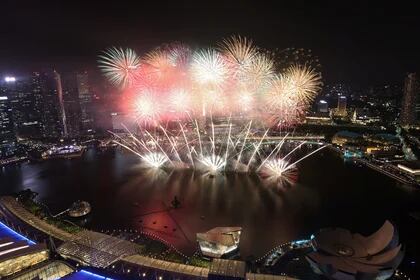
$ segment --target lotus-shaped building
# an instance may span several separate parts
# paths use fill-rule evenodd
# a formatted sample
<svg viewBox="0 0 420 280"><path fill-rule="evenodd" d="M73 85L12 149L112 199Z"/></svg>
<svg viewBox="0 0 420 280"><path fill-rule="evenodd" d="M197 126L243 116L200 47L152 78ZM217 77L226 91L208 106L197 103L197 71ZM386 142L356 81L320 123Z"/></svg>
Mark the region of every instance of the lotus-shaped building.
<svg viewBox="0 0 420 280"><path fill-rule="evenodd" d="M316 273L323 274L330 279L353 280L387 279L392 276L395 270L401 262L403 257L403 253L396 228L387 220L380 229L371 235L366 237L359 234L353 234L349 230L338 228L330 228L322 230L312 237L313 252L309 253L306 257L309 262Z"/></svg>
<svg viewBox="0 0 420 280"><path fill-rule="evenodd" d="M203 255L210 257L214 257L219 258L226 254L234 251L238 249L242 227L216 227L204 233L197 233L197 240Z"/></svg>

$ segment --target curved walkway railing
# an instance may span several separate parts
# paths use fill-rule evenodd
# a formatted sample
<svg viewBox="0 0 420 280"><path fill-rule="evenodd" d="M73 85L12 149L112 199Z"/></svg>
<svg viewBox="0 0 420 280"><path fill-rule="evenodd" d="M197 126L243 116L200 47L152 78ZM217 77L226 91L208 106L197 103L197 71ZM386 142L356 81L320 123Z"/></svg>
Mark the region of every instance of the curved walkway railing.
<svg viewBox="0 0 420 280"><path fill-rule="evenodd" d="M28 211L13 197L10 196L0 197L0 203L4 206L14 215L21 220L27 223L33 227L57 239L64 241L69 241L73 239L74 235L70 233L56 227L50 224L36 216Z"/></svg>

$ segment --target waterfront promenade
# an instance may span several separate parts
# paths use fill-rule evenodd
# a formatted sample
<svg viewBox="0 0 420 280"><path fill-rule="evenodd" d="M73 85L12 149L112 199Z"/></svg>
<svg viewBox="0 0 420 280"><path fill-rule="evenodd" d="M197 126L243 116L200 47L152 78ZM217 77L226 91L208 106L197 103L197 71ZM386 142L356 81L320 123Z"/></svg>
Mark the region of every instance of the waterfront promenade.
<svg viewBox="0 0 420 280"><path fill-rule="evenodd" d="M115 262L123 257L136 254L141 251L139 245L131 242L108 235L92 231L86 230L73 234L65 231L50 224L26 210L13 196L0 197L0 204L17 218L39 231L60 241L64 242L57 250L63 257L71 259L93 267L104 268Z"/></svg>
<svg viewBox="0 0 420 280"><path fill-rule="evenodd" d="M143 271L154 272L150 275L163 275L165 279L207 279L211 269L151 258L140 254L140 249L138 244L111 236L93 231L85 230L75 234L69 233L50 224L34 215L25 209L14 197L7 196L5 197L0 197L0 206L4 211L8 211L18 219L30 226L41 232L64 242L57 250L60 255L66 259L70 259L88 267L93 267L97 269L108 269L117 262L138 272ZM63 279L112 279L84 270L65 276ZM271 279L274 280L297 280L288 276L257 274L247 273L242 276L246 279L251 278L257 280ZM4 224L0 222L0 237L3 235L12 235L19 240L25 239L31 242L35 243L19 233L16 233Z"/></svg>
<svg viewBox="0 0 420 280"><path fill-rule="evenodd" d="M74 239L74 235L56 227L39 218L25 209L14 197L9 196L5 196L0 198L0 204L4 207L15 216L24 222L36 229L52 237L61 241L69 241Z"/></svg>
<svg viewBox="0 0 420 280"><path fill-rule="evenodd" d="M48 261L49 267L48 265L49 272L53 273L57 271L59 268L63 269L63 267L70 272L67 276L62 277L61 279L72 280L81 280L79 279L87 280L91 280L89 279L96 280L101 279L114 280L112 279L86 270L82 270L71 273L71 268L63 263L59 261ZM35 242L20 234L1 222L0 223L0 238L9 238L14 241L19 241L24 240L31 244L35 244ZM27 273L35 275L37 273L42 273L43 266L37 269L36 267ZM28 275L24 272L16 274L16 279L25 278ZM61 272L60 276L63 275L62 271L58 271Z"/></svg>
<svg viewBox="0 0 420 280"><path fill-rule="evenodd" d="M383 167L385 166L379 165L365 159L356 158L355 161L364 165L385 175L405 185L412 186L414 187L417 183L413 180L414 181L409 181L409 180L400 175L395 172L394 173L389 169Z"/></svg>
<svg viewBox="0 0 420 280"><path fill-rule="evenodd" d="M139 254L140 248L138 244L108 235L88 230L84 230L76 234L71 234L52 225L34 215L25 209L14 197L8 196L4 197L0 197L0 204L3 209L8 211L17 218L39 231L64 242L57 250L64 257L81 263L87 266L98 268L105 268L119 260L150 269L157 269L156 264L156 259L145 256ZM201 271L200 267L159 260L159 265L163 268L169 268L176 267L178 273L195 277L197 276L197 269ZM16 233L17 238L26 238L23 236ZM199 274L206 277L206 271Z"/></svg>
<svg viewBox="0 0 420 280"><path fill-rule="evenodd" d="M396 168L390 168L388 167L392 164L385 165L387 164L379 164L371 160L365 158L361 158L353 157L352 160L357 163L367 167L373 170L381 173L403 184L404 185L415 188L420 188L419 183L414 180L415 179L410 180L405 176L403 176L397 172L396 173ZM344 152L340 149L330 144L329 148L342 156L344 156Z"/></svg>

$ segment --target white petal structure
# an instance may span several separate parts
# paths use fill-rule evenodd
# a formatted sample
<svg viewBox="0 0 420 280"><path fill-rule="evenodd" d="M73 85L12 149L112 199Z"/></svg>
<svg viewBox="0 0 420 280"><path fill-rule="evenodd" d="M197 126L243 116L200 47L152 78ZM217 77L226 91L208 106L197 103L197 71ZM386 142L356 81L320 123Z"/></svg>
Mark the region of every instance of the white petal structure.
<svg viewBox="0 0 420 280"><path fill-rule="evenodd" d="M396 229L388 220L380 229L368 237L352 233L348 230L339 228L329 229L325 229L314 235L312 241L312 245L315 250L307 255L307 259L316 273L324 274L328 279L347 279L345 280L358 279L387 279L391 277L403 258L403 253Z"/></svg>

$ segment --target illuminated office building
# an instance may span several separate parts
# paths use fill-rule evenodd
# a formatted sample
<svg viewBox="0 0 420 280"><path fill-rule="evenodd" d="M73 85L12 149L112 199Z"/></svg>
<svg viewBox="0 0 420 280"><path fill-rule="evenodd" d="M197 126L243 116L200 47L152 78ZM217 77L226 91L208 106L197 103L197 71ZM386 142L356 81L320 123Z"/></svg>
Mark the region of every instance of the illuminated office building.
<svg viewBox="0 0 420 280"><path fill-rule="evenodd" d="M405 80L402 103L401 109L400 120L400 124L403 126L411 126L416 124L420 119L419 117L420 113L420 83L419 79L418 74L414 73L409 73Z"/></svg>
<svg viewBox="0 0 420 280"><path fill-rule="evenodd" d="M317 104L317 111L320 113L328 113L328 102L324 100L320 100Z"/></svg>
<svg viewBox="0 0 420 280"><path fill-rule="evenodd" d="M337 111L337 115L342 116L346 116L347 114L347 100L346 96L339 96L338 98Z"/></svg>
<svg viewBox="0 0 420 280"><path fill-rule="evenodd" d="M76 74L77 82L77 86L80 105L80 110L81 114L80 118L81 122L81 134L90 134L94 132L93 106L92 101L92 94L89 85L88 73L86 72L78 73Z"/></svg>
<svg viewBox="0 0 420 280"><path fill-rule="evenodd" d="M12 110L10 105L9 98L6 94L2 87L0 89L0 159L8 157L14 155L16 148L16 138L15 138L13 122L12 117Z"/></svg>

